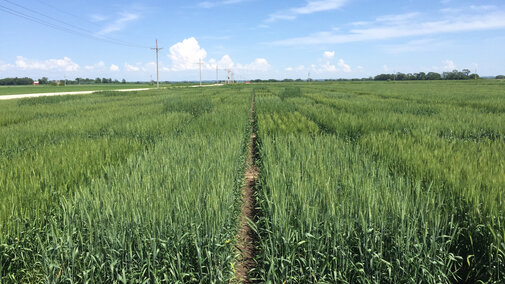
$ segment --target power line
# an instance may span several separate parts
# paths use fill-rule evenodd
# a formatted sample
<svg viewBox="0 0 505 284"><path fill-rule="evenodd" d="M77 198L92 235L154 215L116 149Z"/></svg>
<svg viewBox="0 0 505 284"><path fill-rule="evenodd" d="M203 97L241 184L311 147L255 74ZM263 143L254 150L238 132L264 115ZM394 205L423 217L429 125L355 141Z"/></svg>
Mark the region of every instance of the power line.
<svg viewBox="0 0 505 284"><path fill-rule="evenodd" d="M40 1L40 0L38 2L43 5L50 7L50 8L60 12L61 13L66 14L74 18L81 18L82 21L93 25L97 27L101 27L97 24L83 19L82 16L71 13L67 11L63 10L48 3L44 1Z"/></svg>
<svg viewBox="0 0 505 284"><path fill-rule="evenodd" d="M20 8L31 12L37 15L45 17L50 19L54 21L62 24L82 31L86 33L92 33L91 31L84 29L80 27L60 20L50 16L43 14L38 11L26 7L10 1L8 0L4 0L2 1L7 2Z"/></svg>
<svg viewBox="0 0 505 284"><path fill-rule="evenodd" d="M50 16L46 15L34 10L12 2L8 0L2 0L5 2L9 3L18 7L22 9L26 10L43 17L44 17L61 24L59 25L40 18L18 11L6 6L0 5L0 10L15 16L20 17L33 22L61 31L90 38L97 40L101 40L109 43L131 47L142 48L147 48L149 47L141 46L136 44L123 41L102 36L98 36L91 31L85 29L80 27L60 20Z"/></svg>

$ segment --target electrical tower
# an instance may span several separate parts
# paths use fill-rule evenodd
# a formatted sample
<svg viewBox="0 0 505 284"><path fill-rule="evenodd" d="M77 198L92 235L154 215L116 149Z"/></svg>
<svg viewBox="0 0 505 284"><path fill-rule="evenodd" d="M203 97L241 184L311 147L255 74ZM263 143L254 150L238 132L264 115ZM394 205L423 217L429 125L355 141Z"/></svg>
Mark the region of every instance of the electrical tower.
<svg viewBox="0 0 505 284"><path fill-rule="evenodd" d="M158 56L159 50L161 50L164 48L158 48L158 42L156 38L156 48L151 48L151 49L156 51L156 64L157 80L157 88L159 88L159 73Z"/></svg>

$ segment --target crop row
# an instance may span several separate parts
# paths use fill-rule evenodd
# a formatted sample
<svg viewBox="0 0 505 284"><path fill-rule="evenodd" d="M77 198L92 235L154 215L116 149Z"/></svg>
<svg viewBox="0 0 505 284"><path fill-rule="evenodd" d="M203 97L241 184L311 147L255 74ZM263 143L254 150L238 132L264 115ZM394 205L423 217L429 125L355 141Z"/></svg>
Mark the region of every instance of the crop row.
<svg viewBox="0 0 505 284"><path fill-rule="evenodd" d="M292 95L286 95L292 88L257 98L258 121L261 145L261 187L259 199L264 217L260 223L261 271L257 276L267 281L317 282L321 281L357 283L383 282L408 283L420 282L433 283L467 281L501 282L505 276L505 206L503 196L505 169L502 157L504 153L502 114L470 107L465 102L477 100L478 96L469 94L455 103L450 102L456 94L442 85L414 85L414 91L403 85L405 94L384 95L384 90L367 90L368 85L329 85L322 84L303 88ZM285 122L286 131L274 132L269 129L269 118L275 115L290 117L296 113L317 124L322 131L315 135L297 131L293 123ZM499 93L483 95L486 100L500 102ZM483 130L494 134L480 136ZM468 133L476 133L476 137L469 138Z"/></svg>
<svg viewBox="0 0 505 284"><path fill-rule="evenodd" d="M3 155L1 162L1 193L0 278L7 282L98 282L102 283L123 282L222 282L233 277L232 265L236 259L233 247L239 194L249 122L250 92L229 89L220 93L186 91L151 91L146 94L121 96L111 93L41 104L10 105L7 112L20 112L33 115L33 119L3 127L2 143L8 144L7 138L21 146L31 142L36 150L12 151L10 155ZM46 106L54 109L46 114L62 113L62 117L39 118L31 113L44 113Z"/></svg>

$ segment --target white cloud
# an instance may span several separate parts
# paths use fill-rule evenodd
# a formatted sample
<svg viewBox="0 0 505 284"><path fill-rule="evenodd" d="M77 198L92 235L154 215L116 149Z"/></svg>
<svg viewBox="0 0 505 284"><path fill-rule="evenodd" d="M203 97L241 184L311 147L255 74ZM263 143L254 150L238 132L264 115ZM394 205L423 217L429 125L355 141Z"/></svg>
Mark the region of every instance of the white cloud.
<svg viewBox="0 0 505 284"><path fill-rule="evenodd" d="M123 13L119 13L119 18L118 18L111 23L106 26L96 34L100 36L106 35L113 32L119 31L126 27L128 23L136 20L140 18L140 15L135 13L125 12L121 12Z"/></svg>
<svg viewBox="0 0 505 284"><path fill-rule="evenodd" d="M330 75L342 72L344 73L348 73L352 72L350 65L346 64L343 59L339 59L336 65L331 62L335 55L334 51L331 52L327 51L323 53L322 59L319 59L319 63L311 65L310 71L323 76L332 76ZM304 68L302 64L301 68L298 68L297 71L303 71Z"/></svg>
<svg viewBox="0 0 505 284"><path fill-rule="evenodd" d="M145 66L142 66L142 71L146 72L151 71L153 71L153 73L156 69L156 63L154 62L149 62L143 65ZM162 70L163 70L164 66L163 68L163 63L161 63L159 68Z"/></svg>
<svg viewBox="0 0 505 284"><path fill-rule="evenodd" d="M63 57L63 59L51 59L43 61L34 60L30 60L26 58L21 56L16 56L15 67L22 70L46 70L69 71L76 71L79 69L79 65L75 63L68 57Z"/></svg>
<svg viewBox="0 0 505 284"><path fill-rule="evenodd" d="M256 74L259 72L264 72L271 69L271 66L266 58L257 58L252 62L248 64L243 64L234 62L230 55L226 54L217 60L213 58L206 60L207 54L206 50L200 46L197 40L193 36L177 43L170 47L168 56L172 63L170 67L162 68L165 71L184 71L197 70L201 67L199 65L200 59L202 64L202 70L215 71L217 66L220 70L229 69L237 74L246 75Z"/></svg>
<svg viewBox="0 0 505 284"><path fill-rule="evenodd" d="M238 64L237 63L237 68L239 69L251 71L267 71L271 66L265 58L256 58L252 63L244 65Z"/></svg>
<svg viewBox="0 0 505 284"><path fill-rule="evenodd" d="M14 67L14 65L10 64L2 64L4 63L0 61L0 71L5 71Z"/></svg>
<svg viewBox="0 0 505 284"><path fill-rule="evenodd" d="M106 64L102 61L99 61L99 62L93 65L88 65L84 67L87 70L91 70L103 68L105 65Z"/></svg>
<svg viewBox="0 0 505 284"><path fill-rule="evenodd" d="M341 33L333 31L327 32L320 32L309 36L286 39L273 42L276 45L302 45L331 44L359 42L417 36L477 31L500 29L505 29L505 11L498 11L481 14L450 16L433 21L421 21L417 20L417 13L398 15L397 19L403 22L395 22L395 17L390 15L377 21L371 27L358 29L352 29L346 32Z"/></svg>
<svg viewBox="0 0 505 284"><path fill-rule="evenodd" d="M229 55L225 55L219 60L218 65L219 66L221 66L225 68L233 68L235 64Z"/></svg>
<svg viewBox="0 0 505 284"><path fill-rule="evenodd" d="M346 73L348 73L352 71L351 67L347 64L345 63L343 59L339 59L338 64L338 65L340 68L340 70Z"/></svg>
<svg viewBox="0 0 505 284"><path fill-rule="evenodd" d="M174 71L187 70L194 70L199 68L198 64L200 60L202 60L207 56L207 52L202 48L199 45L198 41L193 37L185 39L181 42L179 42L170 47L169 52L170 52L169 57L172 61L172 68Z"/></svg>
<svg viewBox="0 0 505 284"><path fill-rule="evenodd" d="M331 59L334 57L335 53L334 51L325 51L323 54L324 58Z"/></svg>
<svg viewBox="0 0 505 284"><path fill-rule="evenodd" d="M111 64L109 68L110 71L114 72L119 71L119 67L117 65Z"/></svg>
<svg viewBox="0 0 505 284"><path fill-rule="evenodd" d="M315 71L321 73L332 73L337 72L337 70L336 66L332 64L328 61L329 62L324 62L322 65L321 63L317 69L315 67Z"/></svg>
<svg viewBox="0 0 505 284"><path fill-rule="evenodd" d="M305 6L293 8L286 10L277 12L270 15L266 22L273 22L277 20L291 20L296 19L299 15L303 15L332 10L335 10L343 6L348 0L309 0Z"/></svg>
<svg viewBox="0 0 505 284"><path fill-rule="evenodd" d="M136 72L140 70L141 69L137 66L131 65L127 63L125 63L125 70L129 72Z"/></svg>

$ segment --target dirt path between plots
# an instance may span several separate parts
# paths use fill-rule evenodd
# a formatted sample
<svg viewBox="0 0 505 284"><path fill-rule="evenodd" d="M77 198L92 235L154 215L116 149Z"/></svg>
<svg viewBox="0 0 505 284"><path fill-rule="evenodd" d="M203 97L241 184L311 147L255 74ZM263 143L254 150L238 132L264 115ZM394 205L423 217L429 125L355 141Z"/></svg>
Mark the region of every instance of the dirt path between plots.
<svg viewBox="0 0 505 284"><path fill-rule="evenodd" d="M135 89L124 89L104 90L82 91L62 92L44 93L22 94L8 95L4 95L0 96L0 100L8 100L12 99L29 98L47 96L73 95L86 94L91 94L104 91L108 91L127 92L137 91L154 90L153 88L139 88Z"/></svg>
<svg viewBox="0 0 505 284"><path fill-rule="evenodd" d="M241 283L253 283L248 275L251 270L256 267L256 263L254 259L257 253L257 247L258 237L255 231L250 225L250 222L256 223L258 215L255 193L259 170L256 165L257 152L256 135L254 127L252 127L247 156L247 167L244 176L244 185L242 189L242 200L241 213L239 219L239 226L238 241L236 248L239 255L235 268L235 281ZM254 116L255 106L253 94L251 106L251 126L255 125Z"/></svg>

